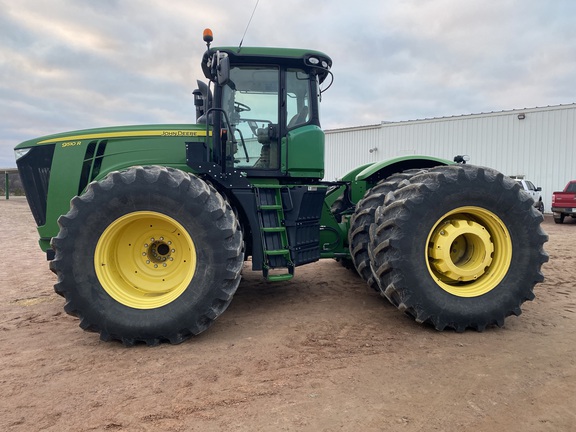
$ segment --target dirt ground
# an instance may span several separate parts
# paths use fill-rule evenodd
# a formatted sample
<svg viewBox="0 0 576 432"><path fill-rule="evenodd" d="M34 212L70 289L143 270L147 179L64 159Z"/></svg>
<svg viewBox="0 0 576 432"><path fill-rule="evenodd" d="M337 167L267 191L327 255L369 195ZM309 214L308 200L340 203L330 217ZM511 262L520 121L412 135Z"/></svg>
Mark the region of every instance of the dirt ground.
<svg viewBox="0 0 576 432"><path fill-rule="evenodd" d="M368 289L360 279L331 259L299 268L293 281L271 284L263 282L260 274L244 269L244 278L230 307L207 332L180 345L126 348L118 343L102 343L96 334L80 330L78 320L63 313L64 300L52 291L55 278L37 244L35 225L24 198L12 197L7 201L0 198L0 226L4 257L0 262L0 287L4 299L0 305L0 431L443 431L576 431L576 273L576 223L571 220L556 226L548 215L543 226L551 238L546 248L551 260L544 267L546 282L535 287L536 301L525 303L521 317L508 317L505 328L476 332L439 332L415 323Z"/></svg>

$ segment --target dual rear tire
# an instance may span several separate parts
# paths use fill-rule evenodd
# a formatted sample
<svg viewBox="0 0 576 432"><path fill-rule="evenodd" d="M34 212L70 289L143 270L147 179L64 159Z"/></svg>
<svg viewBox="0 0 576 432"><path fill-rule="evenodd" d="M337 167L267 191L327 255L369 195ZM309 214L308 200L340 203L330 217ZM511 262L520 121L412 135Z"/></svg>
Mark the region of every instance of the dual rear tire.
<svg viewBox="0 0 576 432"><path fill-rule="evenodd" d="M541 265L549 259L542 247L547 237L540 227L543 218L512 180L491 169L466 165L457 165L433 168L410 175L389 192L374 212L374 218L369 228L368 253L372 277L382 295L398 308L414 318L418 323L429 323L438 330L450 328L460 331L470 328L480 331L491 325L502 326L506 316L521 314L521 303L534 298L533 289L535 284L542 281ZM365 210L360 202L357 207L358 219ZM354 246L351 240L351 253L354 258Z"/></svg>
<svg viewBox="0 0 576 432"><path fill-rule="evenodd" d="M379 291L379 287L371 269L369 251L370 237L369 230L372 223L374 223L376 210L384 203L387 194L398 189L399 186L421 170L409 170L404 172L394 174L378 183L367 191L364 197L358 203L355 211L350 220L350 228L348 234L348 240L350 247L350 253L352 262L357 272L368 284L374 290Z"/></svg>

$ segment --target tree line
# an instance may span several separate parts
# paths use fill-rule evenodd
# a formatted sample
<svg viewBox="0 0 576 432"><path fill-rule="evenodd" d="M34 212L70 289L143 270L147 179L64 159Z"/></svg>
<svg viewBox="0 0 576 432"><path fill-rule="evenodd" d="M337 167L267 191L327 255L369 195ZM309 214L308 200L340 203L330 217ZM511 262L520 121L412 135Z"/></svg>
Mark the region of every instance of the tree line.
<svg viewBox="0 0 576 432"><path fill-rule="evenodd" d="M22 182L18 173L8 173L9 189L9 194L16 196L18 195L23 196L24 194L24 189L22 185ZM6 192L6 176L4 171L0 171L0 193L3 197Z"/></svg>

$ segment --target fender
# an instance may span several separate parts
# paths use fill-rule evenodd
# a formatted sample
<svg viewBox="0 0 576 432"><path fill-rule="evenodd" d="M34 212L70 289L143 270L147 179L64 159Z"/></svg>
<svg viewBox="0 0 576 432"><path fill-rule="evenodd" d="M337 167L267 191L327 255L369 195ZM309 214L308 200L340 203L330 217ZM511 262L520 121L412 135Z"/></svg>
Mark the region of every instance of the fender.
<svg viewBox="0 0 576 432"><path fill-rule="evenodd" d="M410 169L419 168L429 168L441 165L451 165L455 162L448 160L434 157L419 155L410 155L373 163L358 172L355 178L356 181L366 181L372 185L385 178L395 173Z"/></svg>
<svg viewBox="0 0 576 432"><path fill-rule="evenodd" d="M338 180L343 181L352 181L356 180L356 176L361 172L370 167L374 165L375 164L371 162L357 167L347 173L341 178Z"/></svg>
<svg viewBox="0 0 576 432"><path fill-rule="evenodd" d="M455 163L449 160L434 157L419 155L410 155L366 164L358 167L350 171L341 178L341 181L350 182L350 187L348 193L351 204L355 204L363 197L367 190L372 187L381 180L386 178L395 173L416 168L429 168L441 165L450 165Z"/></svg>

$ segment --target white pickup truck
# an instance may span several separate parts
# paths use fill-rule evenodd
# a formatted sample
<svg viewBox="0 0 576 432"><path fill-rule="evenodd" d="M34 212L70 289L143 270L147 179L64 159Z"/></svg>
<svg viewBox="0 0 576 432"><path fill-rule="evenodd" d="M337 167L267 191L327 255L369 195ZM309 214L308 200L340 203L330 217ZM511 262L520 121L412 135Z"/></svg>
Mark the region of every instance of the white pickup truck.
<svg viewBox="0 0 576 432"><path fill-rule="evenodd" d="M520 176L511 176L520 186L520 187L532 197L534 201L534 206L542 213L544 213L544 205L542 199L541 191L541 187L536 187L531 181L527 180Z"/></svg>

